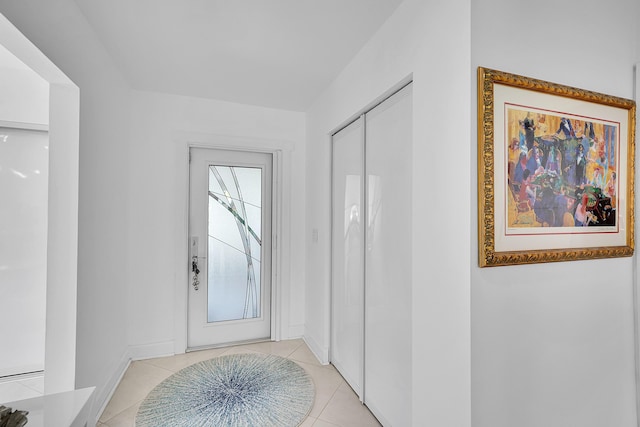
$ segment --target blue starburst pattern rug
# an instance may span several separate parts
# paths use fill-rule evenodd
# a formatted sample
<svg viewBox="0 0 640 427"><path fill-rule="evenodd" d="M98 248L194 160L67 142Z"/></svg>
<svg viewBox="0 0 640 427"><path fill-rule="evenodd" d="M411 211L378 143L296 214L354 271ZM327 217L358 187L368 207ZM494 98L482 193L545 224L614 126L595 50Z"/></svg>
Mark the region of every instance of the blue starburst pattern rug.
<svg viewBox="0 0 640 427"><path fill-rule="evenodd" d="M136 427L222 426L227 427L292 427L299 426L312 408L315 395L314 385L309 375L293 361L278 356L257 354L238 354L215 358L194 364L172 375L153 389L140 406L136 419Z"/></svg>

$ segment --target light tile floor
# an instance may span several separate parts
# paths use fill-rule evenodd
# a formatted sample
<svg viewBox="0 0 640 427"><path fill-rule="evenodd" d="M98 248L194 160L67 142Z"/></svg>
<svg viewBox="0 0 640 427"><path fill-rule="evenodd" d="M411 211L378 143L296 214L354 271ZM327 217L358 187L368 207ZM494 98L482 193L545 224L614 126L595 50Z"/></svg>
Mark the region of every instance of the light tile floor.
<svg viewBox="0 0 640 427"><path fill-rule="evenodd" d="M32 398L42 396L44 392L44 374L34 374L12 378L6 378L0 379L0 404L13 401Z"/></svg>
<svg viewBox="0 0 640 427"><path fill-rule="evenodd" d="M183 368L197 362L222 355L257 352L278 355L293 360L306 370L313 379L316 389L315 403L307 419L302 423L300 427L353 427L380 426L377 420L359 400L356 395L332 365L321 365L302 340L289 340L287 341L258 343L232 347L192 352L174 356L132 362L99 420L98 427L127 427L134 426L135 415L142 401L154 387L169 376Z"/></svg>

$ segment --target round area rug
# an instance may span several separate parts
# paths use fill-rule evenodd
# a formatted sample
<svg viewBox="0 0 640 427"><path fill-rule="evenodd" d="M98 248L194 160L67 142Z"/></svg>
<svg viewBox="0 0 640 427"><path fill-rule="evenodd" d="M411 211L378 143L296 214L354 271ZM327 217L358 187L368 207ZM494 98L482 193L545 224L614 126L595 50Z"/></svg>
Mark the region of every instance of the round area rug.
<svg viewBox="0 0 640 427"><path fill-rule="evenodd" d="M293 361L278 356L257 354L237 354L218 357L191 365L174 374L155 387L141 404L136 417L135 427L222 426L226 427L259 426L298 427L309 413L314 401L314 385L309 375Z"/></svg>

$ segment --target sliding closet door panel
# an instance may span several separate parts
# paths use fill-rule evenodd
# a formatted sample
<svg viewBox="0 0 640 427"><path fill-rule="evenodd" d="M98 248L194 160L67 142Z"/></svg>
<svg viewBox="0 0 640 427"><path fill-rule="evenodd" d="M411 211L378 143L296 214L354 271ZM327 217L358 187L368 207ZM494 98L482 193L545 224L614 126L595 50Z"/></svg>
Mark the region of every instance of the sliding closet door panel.
<svg viewBox="0 0 640 427"><path fill-rule="evenodd" d="M410 85L388 99L366 115L366 208L365 303L365 356L364 401L385 425L398 426L411 426L411 386L412 382L411 335L411 289L412 201L411 160L412 146L412 94Z"/></svg>
<svg viewBox="0 0 640 427"><path fill-rule="evenodd" d="M364 260L364 230L362 206L363 194L363 120L359 119L333 136L332 247L332 306L331 361L355 391L361 396L363 369L363 328L364 316L363 312Z"/></svg>

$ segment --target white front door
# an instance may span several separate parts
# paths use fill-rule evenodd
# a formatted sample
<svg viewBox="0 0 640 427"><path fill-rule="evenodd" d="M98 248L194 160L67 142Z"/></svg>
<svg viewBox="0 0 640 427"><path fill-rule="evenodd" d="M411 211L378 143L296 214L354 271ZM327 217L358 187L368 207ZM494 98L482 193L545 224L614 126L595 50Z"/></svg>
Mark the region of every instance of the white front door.
<svg viewBox="0 0 640 427"><path fill-rule="evenodd" d="M189 257L190 273L188 301L188 340L187 345L189 349L246 341L269 339L271 335L271 242L272 154L219 150L203 148L190 148Z"/></svg>

